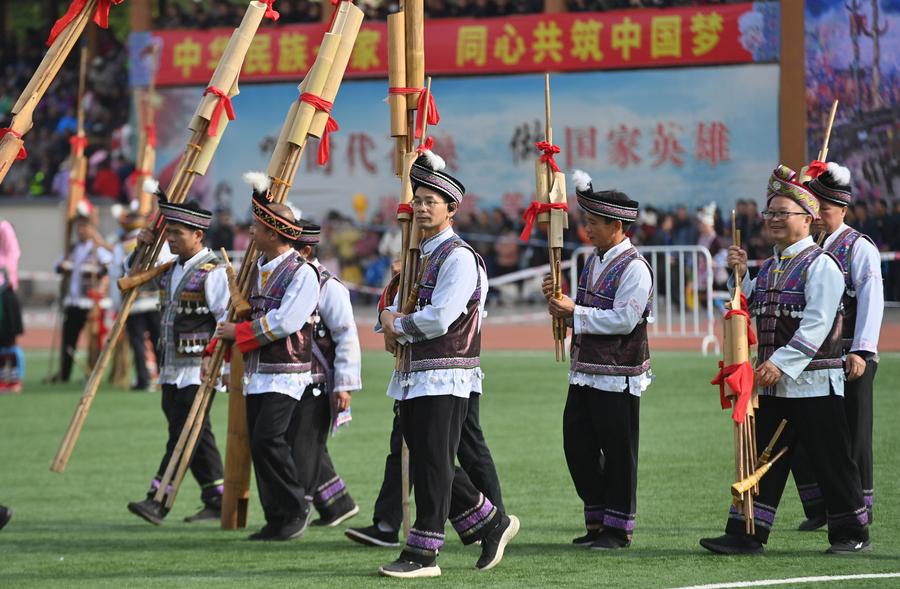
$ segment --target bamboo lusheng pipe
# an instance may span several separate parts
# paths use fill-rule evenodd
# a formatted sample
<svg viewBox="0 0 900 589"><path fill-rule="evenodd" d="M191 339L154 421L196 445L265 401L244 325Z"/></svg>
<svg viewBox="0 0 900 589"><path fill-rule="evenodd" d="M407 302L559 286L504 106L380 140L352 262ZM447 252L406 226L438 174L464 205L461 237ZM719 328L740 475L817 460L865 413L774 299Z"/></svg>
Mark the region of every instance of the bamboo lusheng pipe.
<svg viewBox="0 0 900 589"><path fill-rule="evenodd" d="M755 466L758 468L768 461L776 443L788 422L783 418L763 452L760 456Z"/></svg>
<svg viewBox="0 0 900 589"><path fill-rule="evenodd" d="M218 341L209 362L208 371L196 394L195 399L155 495L153 499L170 509L174 503L188 467L201 431L214 390L214 384L219 378L228 344ZM298 99L290 108L270 163L268 167L271 180L270 198L273 203L283 203L286 199L307 144L308 132L313 118L310 112L315 107ZM301 91L320 95L334 62L334 57L340 42L340 35L325 33L317 58L300 87ZM255 243L251 241L236 280L244 299L248 298L255 274L256 262L259 255ZM233 323L236 319L235 301L231 300L228 311L228 321Z"/></svg>
<svg viewBox="0 0 900 589"><path fill-rule="evenodd" d="M225 263L225 268L231 301L235 308L235 314L237 319L242 321L247 319L250 315L251 311L251 307L241 292L236 281L236 277L233 266L224 247L219 250Z"/></svg>
<svg viewBox="0 0 900 589"><path fill-rule="evenodd" d="M149 129L154 128L157 103L158 99L155 92L155 84L157 69L158 47L154 42L150 49L153 65L147 90L135 90L140 127L137 145L137 156L135 166L135 190L139 206L138 210L139 214L145 217L150 214L156 197L144 190L144 181L152 176L156 161L156 148L148 132Z"/></svg>
<svg viewBox="0 0 900 589"><path fill-rule="evenodd" d="M42 60L28 84L11 110L13 117L9 128L19 136L23 136L33 127L33 112L54 79L86 26L96 11L98 0L87 0L83 8L56 38ZM1 185L13 162L24 145L24 140L11 133L7 133L0 141L0 183Z"/></svg>
<svg viewBox="0 0 900 589"><path fill-rule="evenodd" d="M768 471L787 451L789 447L783 447L771 460L764 463L751 474L745 478L733 484L731 488L733 496L738 497L743 494L747 493L755 486L757 486L762 478Z"/></svg>
<svg viewBox="0 0 900 589"><path fill-rule="evenodd" d="M249 504L251 466L250 443L246 414L246 403L242 393L243 361L242 354L234 353L231 360L228 402L228 420L225 455L224 474L224 487L221 514L221 527L225 530L245 528L247 523Z"/></svg>
<svg viewBox="0 0 900 589"><path fill-rule="evenodd" d="M124 294L117 318L108 335L107 341L92 371L51 467L53 472L63 472L70 457L105 371L112 357L113 347L107 343L116 341L123 329L138 293L136 289L132 289ZM209 119L201 114L191 121L192 134L180 158L167 191L169 201L176 204L184 201L197 175L201 175L206 171L197 163L204 152L210 156L226 126L221 120L215 137L211 137L209 131ZM249 43L229 43L212 77L236 93L237 80ZM151 227L156 235L152 246L139 246L134 255L131 273L136 274L146 271L155 265L164 242L164 218L158 213ZM254 35L265 13L266 5L255 1L250 3L239 28L243 32L231 38L244 37L252 31ZM220 72L230 72L234 79L230 80ZM201 103L208 97L201 98Z"/></svg>
<svg viewBox="0 0 900 589"><path fill-rule="evenodd" d="M390 88L401 88L406 87L406 48L405 15L402 11L388 15L387 19L388 35L388 82ZM407 124L407 105L408 99L405 95L391 94L388 98L390 109L390 125L392 137L405 137L408 131Z"/></svg>
<svg viewBox="0 0 900 589"><path fill-rule="evenodd" d="M162 264L158 265L136 274L130 274L122 277L117 280L117 285L120 291L124 292L147 283L163 274L175 265L174 259Z"/></svg>
<svg viewBox="0 0 900 589"><path fill-rule="evenodd" d="M833 102L828 121L822 147L818 155L818 160L824 162L826 161L831 134L839 103L839 102L836 98Z"/></svg>

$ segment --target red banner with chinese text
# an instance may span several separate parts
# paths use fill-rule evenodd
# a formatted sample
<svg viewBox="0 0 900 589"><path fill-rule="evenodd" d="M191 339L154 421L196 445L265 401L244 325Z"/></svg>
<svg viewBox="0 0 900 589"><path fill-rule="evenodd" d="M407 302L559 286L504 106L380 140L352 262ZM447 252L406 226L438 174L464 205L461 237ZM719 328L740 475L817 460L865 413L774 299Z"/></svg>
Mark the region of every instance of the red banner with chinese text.
<svg viewBox="0 0 900 589"><path fill-rule="evenodd" d="M429 75L473 75L644 68L747 63L773 60L772 39L778 36L750 3L657 10L646 9L591 13L540 14L498 18L468 19L434 19L426 22L427 71ZM325 26L314 24L261 27L248 53L242 71L241 81L298 81L311 65ZM206 84L229 40L231 29L195 30L159 30L152 34L163 42L157 84L161 86ZM347 73L350 78L374 78L387 76L387 35L385 22L366 22L360 32Z"/></svg>

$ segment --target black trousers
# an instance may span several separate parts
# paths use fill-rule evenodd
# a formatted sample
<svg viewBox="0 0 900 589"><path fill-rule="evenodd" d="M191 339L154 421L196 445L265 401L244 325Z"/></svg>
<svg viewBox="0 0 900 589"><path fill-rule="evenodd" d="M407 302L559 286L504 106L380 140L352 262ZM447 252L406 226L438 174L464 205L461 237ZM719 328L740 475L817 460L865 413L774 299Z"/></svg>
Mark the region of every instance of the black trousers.
<svg viewBox="0 0 900 589"><path fill-rule="evenodd" d="M851 456L859 470L864 500L871 524L874 499L873 457L873 392L874 380L878 365L873 359L869 359L863 376L853 381L845 382L844 393L844 405L849 429ZM804 446L801 444L796 447L791 464L791 470L807 518L825 517L826 511L824 499L808 454Z"/></svg>
<svg viewBox="0 0 900 589"><path fill-rule="evenodd" d="M306 470L305 478L301 473L301 479L307 492L313 495L311 499L315 508L323 519L330 519L347 512L355 506L343 480L337 473L327 448L327 441L330 434L333 420L332 399L330 395L320 394L314 415L309 421L309 431L298 430L294 448L295 458L299 466L301 462L308 464L300 470ZM305 394L311 394L311 390L321 390L321 384L310 387Z"/></svg>
<svg viewBox="0 0 900 589"><path fill-rule="evenodd" d="M79 336L85 325L88 317L89 309L84 309L74 306L66 306L64 312L61 351L61 362L59 375L62 382L68 382L70 378L73 364L73 358L77 349Z"/></svg>
<svg viewBox="0 0 900 589"><path fill-rule="evenodd" d="M150 379L146 359L145 333L148 334L154 350L157 349L160 335L161 321L160 313L155 310L142 313L130 314L126 323L127 336L133 352L134 362L137 372L137 386L144 389L150 385Z"/></svg>
<svg viewBox="0 0 900 589"><path fill-rule="evenodd" d="M190 465L190 469L201 489L202 500L207 503L222 495L223 475L223 464L209 420L208 412L212 405L210 402ZM161 399L162 409L168 424L168 438L163 458L158 469L154 487L161 480L186 422L199 386L195 385L179 389L175 385L163 384Z"/></svg>
<svg viewBox="0 0 900 589"><path fill-rule="evenodd" d="M466 415L463 424L456 456L462 469L468 476L475 487L483 492L490 501L502 511L506 511L502 501L500 482L491 453L486 443L480 424L480 394L472 393L468 401ZM374 523L384 522L395 530L399 530L402 523L402 492L401 453L403 437L400 426L399 411L399 402L394 403L394 418L390 438L389 453L386 457L383 482L374 506ZM412 490L414 466L410 455L410 481Z"/></svg>
<svg viewBox="0 0 900 589"><path fill-rule="evenodd" d="M252 457L260 500L267 522L280 523L303 517L307 514L308 507L298 475L288 434L298 403L305 403L305 407L310 405L310 399L305 395L300 402L285 394L273 393L246 395L246 406Z"/></svg>
<svg viewBox="0 0 900 589"><path fill-rule="evenodd" d="M321 393L314 395L315 386L311 386L306 389L300 402L296 404L287 433L287 439L291 443L292 455L297 474L297 480L302 488L308 493L316 487L320 478L321 456L326 444L330 419L329 396Z"/></svg>
<svg viewBox="0 0 900 589"><path fill-rule="evenodd" d="M630 540L634 530L636 511L637 468L638 460L640 398L626 391L618 392L603 391L584 386L570 385L563 417L563 442L568 468L577 492L584 504L585 525L588 530L604 529Z"/></svg>
<svg viewBox="0 0 900 589"><path fill-rule="evenodd" d="M788 423L773 450L773 457L785 446L789 448L784 457L774 464L761 480L759 486L760 493L754 502L755 538L761 542L767 542L790 470L793 449L798 442L805 447L813 470L821 487L828 518L828 542L868 540L868 518L863 499L859 471L850 454L850 438L843 397L831 395L826 397L788 398L760 396L756 417L757 451L761 454L783 418ZM732 506L726 529L726 533L745 534L744 517Z"/></svg>
<svg viewBox="0 0 900 589"><path fill-rule="evenodd" d="M454 464L467 411L467 399L448 395L419 397L402 401L399 405L401 430L409 448L411 462L415 461L416 467L411 476L415 489L416 518L400 558L427 564L434 561L444 541L444 525L448 517L464 544L470 544L480 540L493 531L502 518L502 512L474 486L465 472Z"/></svg>

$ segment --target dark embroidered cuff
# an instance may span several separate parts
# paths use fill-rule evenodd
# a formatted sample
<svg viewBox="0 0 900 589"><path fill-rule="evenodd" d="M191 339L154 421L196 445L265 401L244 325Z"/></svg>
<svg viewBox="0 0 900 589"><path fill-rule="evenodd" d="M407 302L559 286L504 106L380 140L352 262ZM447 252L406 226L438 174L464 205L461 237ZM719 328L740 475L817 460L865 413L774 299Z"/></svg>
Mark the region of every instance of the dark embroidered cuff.
<svg viewBox="0 0 900 589"><path fill-rule="evenodd" d="M414 341L420 341L427 339L426 334L417 327L411 315L408 315L400 318L401 328L404 334L408 336Z"/></svg>

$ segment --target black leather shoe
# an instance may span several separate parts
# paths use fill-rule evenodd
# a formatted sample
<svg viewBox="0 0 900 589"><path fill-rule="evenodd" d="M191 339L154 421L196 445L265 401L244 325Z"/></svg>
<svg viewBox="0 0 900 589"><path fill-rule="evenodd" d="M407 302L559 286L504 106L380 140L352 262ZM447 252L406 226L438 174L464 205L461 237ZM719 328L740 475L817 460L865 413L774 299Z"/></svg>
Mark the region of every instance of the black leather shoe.
<svg viewBox="0 0 900 589"><path fill-rule="evenodd" d="M350 528L345 531L345 535L350 539L356 542L367 546L388 547L400 547L398 531L381 531L376 524L362 528Z"/></svg>
<svg viewBox="0 0 900 589"><path fill-rule="evenodd" d="M763 545L759 541L749 535L726 534L716 538L704 538L700 540L700 545L712 552L719 554L735 555L744 554L759 554L763 552Z"/></svg>
<svg viewBox="0 0 900 589"><path fill-rule="evenodd" d="M825 515L821 516L817 516L805 519L798 527L798 531L814 531L819 529L826 525L827 521Z"/></svg>
<svg viewBox="0 0 900 589"><path fill-rule="evenodd" d="M132 513L140 517L146 521L154 525L161 525L169 510L162 504L152 499L146 499L139 502L130 502L127 509Z"/></svg>
<svg viewBox="0 0 900 589"><path fill-rule="evenodd" d="M520 526L519 519L513 515L507 516L503 515L501 521L493 531L482 539L481 546L482 552L480 557L476 563L476 568L480 570L488 570L496 566L502 560L505 547L518 533Z"/></svg>
<svg viewBox="0 0 900 589"><path fill-rule="evenodd" d="M572 540L572 544L579 547L586 547L590 546L593 542L597 540L603 530L588 530L586 534L582 536L577 537Z"/></svg>
<svg viewBox="0 0 900 589"><path fill-rule="evenodd" d="M399 559L391 563L382 566L378 569L379 575L399 578L436 577L441 576L441 570L436 563L436 560L431 563L426 565L411 561Z"/></svg>
<svg viewBox="0 0 900 589"><path fill-rule="evenodd" d="M276 541L287 541L301 537L305 532L311 519L311 508L304 517L294 519L284 522L275 536L269 539Z"/></svg>
<svg viewBox="0 0 900 589"><path fill-rule="evenodd" d="M831 545L825 552L829 554L853 554L870 551L872 549L869 541L846 540L837 542Z"/></svg>
<svg viewBox="0 0 900 589"><path fill-rule="evenodd" d="M600 534L594 542L590 544L590 549L595 550L616 550L630 547L631 541L624 538L611 532L605 531Z"/></svg>

